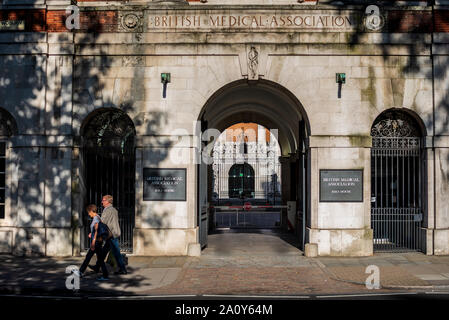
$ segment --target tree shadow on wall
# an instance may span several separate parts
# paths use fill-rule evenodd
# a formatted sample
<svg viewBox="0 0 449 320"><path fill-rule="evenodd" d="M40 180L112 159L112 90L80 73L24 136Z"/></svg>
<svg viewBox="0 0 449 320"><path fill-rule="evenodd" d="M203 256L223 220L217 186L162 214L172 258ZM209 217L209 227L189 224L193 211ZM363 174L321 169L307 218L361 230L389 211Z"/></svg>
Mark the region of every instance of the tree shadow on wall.
<svg viewBox="0 0 449 320"><path fill-rule="evenodd" d="M174 142L165 137L157 137L161 129L168 124L166 112L146 112L145 105L147 91L145 87L145 67L147 57L143 56L144 45L132 44L123 52L112 55L113 39L105 39L103 32L118 25L118 12L114 11L111 25L102 24L101 12L91 15L81 11L81 29L58 33L49 33L48 41L57 53L49 56L45 51L47 41L45 33L32 32L44 30L31 30L27 33L14 32L5 36L11 43L18 42L17 46L2 46L3 50L0 60L0 108L11 115L17 125L16 133L8 139L11 144L9 163L9 187L10 211L6 210L7 219L14 228L11 238L14 255L65 255L72 253L77 254L85 204L82 165L81 127L90 114L102 108L122 110L132 119L137 132L138 150L144 148L151 151L152 159L151 164L156 167L168 157L167 150ZM161 241L165 240L160 230L170 226L168 213L154 215L150 211L147 224L156 229ZM18 264L17 268L39 269L37 258ZM22 43L26 43L30 55L15 54L15 48L19 49ZM36 274L38 282L45 284L47 280L45 272ZM55 24L64 25L67 14L59 16ZM20 10L10 9L8 15L18 15ZM136 287L140 285L137 275L131 285ZM67 276L63 273L56 276L62 281ZM14 265L5 265L6 270L14 270ZM142 210L138 202L135 210ZM141 176L137 175L136 179L139 184ZM133 34L135 41L140 38Z"/></svg>
<svg viewBox="0 0 449 320"><path fill-rule="evenodd" d="M368 30L364 20L359 20L359 28L349 36L349 42L354 54L380 56L384 64L381 68L376 68L375 62L366 64L368 69L369 85L362 92L362 101L369 102L372 123L379 114L385 110L392 108L397 108L405 111L412 110L423 122L427 136L434 136L434 143L438 141L438 137L449 136L449 83L447 79L449 75L449 56L443 48L447 42L444 31L438 29L440 25L449 24L449 19L435 9L434 1L424 2L428 5L421 10L404 11L403 7L396 10L391 10L391 3L387 1L374 3L379 7L384 24L380 30ZM449 153L442 149L435 149L435 180L440 176L442 180L438 187L440 199L449 193ZM386 102L379 106L378 101L387 101L381 100L385 90L392 93L392 105ZM370 3L363 3L362 11L353 11L352 15L365 15L365 10ZM365 52L362 45L375 42L371 53ZM432 148L427 139L425 147ZM433 106L433 111L429 112L429 106ZM361 1L351 1L360 5ZM376 57L367 57L368 61Z"/></svg>

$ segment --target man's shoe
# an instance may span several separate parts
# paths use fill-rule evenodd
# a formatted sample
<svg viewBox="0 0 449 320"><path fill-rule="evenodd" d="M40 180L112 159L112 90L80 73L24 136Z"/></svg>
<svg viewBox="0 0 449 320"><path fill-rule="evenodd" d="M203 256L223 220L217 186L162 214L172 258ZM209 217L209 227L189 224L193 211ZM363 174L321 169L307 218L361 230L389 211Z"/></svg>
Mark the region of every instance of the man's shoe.
<svg viewBox="0 0 449 320"><path fill-rule="evenodd" d="M120 275L127 274L127 271L125 270L120 270L116 272L113 274Z"/></svg>
<svg viewBox="0 0 449 320"><path fill-rule="evenodd" d="M89 265L87 266L96 273L100 272L99 271L99 268L95 266Z"/></svg>
<svg viewBox="0 0 449 320"><path fill-rule="evenodd" d="M105 281L109 280L109 278L107 277L100 276L102 277L98 277L97 280L100 281Z"/></svg>

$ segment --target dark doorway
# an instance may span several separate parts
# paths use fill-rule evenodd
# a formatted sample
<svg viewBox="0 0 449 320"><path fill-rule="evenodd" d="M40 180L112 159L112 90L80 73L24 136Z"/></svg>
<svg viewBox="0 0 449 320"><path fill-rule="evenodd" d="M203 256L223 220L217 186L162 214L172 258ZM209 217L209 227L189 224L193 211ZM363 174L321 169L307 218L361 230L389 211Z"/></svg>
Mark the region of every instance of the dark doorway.
<svg viewBox="0 0 449 320"><path fill-rule="evenodd" d="M388 251L393 252L416 251L422 250L423 241L422 226L424 215L424 177L423 162L422 133L415 119L405 113L397 111L387 111L379 116L376 120L371 131L373 142L371 157L371 224L373 229L374 251Z"/></svg>
<svg viewBox="0 0 449 320"><path fill-rule="evenodd" d="M119 222L121 230L120 243L121 250L132 253L133 247L133 232L135 220L135 129L131 120L122 110L108 109L99 112L92 116L84 128L83 140L83 160L85 188L84 207L88 204L97 204L100 213L102 209L101 204L102 196L108 194L113 196L113 204L119 213ZM90 222L87 214L83 209L84 235L84 248L88 249L89 243L88 235Z"/></svg>
<svg viewBox="0 0 449 320"><path fill-rule="evenodd" d="M229 198L254 198L255 187L255 183L254 176L255 178L254 169L247 163L242 164L236 164L231 167L229 171Z"/></svg>

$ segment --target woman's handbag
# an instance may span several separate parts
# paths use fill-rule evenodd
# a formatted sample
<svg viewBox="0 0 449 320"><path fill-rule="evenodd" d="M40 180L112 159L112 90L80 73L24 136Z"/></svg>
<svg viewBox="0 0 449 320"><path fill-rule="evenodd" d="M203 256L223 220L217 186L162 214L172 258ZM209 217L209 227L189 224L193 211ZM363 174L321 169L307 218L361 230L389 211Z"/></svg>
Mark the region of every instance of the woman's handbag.
<svg viewBox="0 0 449 320"><path fill-rule="evenodd" d="M106 224L102 222L99 222L97 231L98 233L97 240L100 241L106 241L114 236Z"/></svg>

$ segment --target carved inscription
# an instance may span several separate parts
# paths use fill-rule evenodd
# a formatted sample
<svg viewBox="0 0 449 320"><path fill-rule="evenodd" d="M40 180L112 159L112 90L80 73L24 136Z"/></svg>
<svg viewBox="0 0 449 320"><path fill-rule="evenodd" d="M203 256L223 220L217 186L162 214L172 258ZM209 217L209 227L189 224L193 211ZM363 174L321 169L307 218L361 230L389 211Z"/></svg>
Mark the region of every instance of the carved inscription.
<svg viewBox="0 0 449 320"><path fill-rule="evenodd" d="M149 30L173 29L215 29L331 29L342 30L355 28L356 23L353 17L346 15L328 15L306 14L302 13L300 14L284 15L272 14L274 15L264 14L256 15L234 14L212 15L179 15L175 14L171 15L150 15L148 25Z"/></svg>

